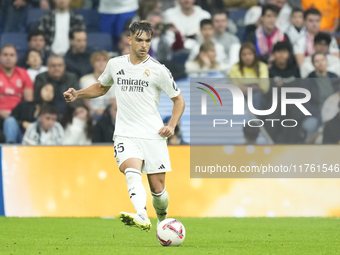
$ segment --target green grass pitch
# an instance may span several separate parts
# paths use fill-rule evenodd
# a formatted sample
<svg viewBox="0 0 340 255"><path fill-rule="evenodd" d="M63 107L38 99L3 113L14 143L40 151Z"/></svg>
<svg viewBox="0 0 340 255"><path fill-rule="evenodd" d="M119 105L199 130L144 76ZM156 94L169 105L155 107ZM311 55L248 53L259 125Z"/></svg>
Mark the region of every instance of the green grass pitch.
<svg viewBox="0 0 340 255"><path fill-rule="evenodd" d="M49 254L72 255L97 255L108 254L121 255L179 254L192 255L205 254L259 254L263 255L268 254L340 254L340 218L177 218L185 225L187 234L184 243L179 247L163 247L158 244L155 234L156 219L152 219L153 226L151 232L143 232L136 228L124 226L118 219L80 218L10 218L0 217L0 254L13 255L42 255Z"/></svg>

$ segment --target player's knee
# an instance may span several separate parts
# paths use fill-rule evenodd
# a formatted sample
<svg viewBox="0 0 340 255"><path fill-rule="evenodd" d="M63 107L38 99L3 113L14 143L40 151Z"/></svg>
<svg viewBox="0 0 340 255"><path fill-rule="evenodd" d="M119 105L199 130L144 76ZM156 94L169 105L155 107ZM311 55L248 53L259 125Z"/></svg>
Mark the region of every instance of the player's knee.
<svg viewBox="0 0 340 255"><path fill-rule="evenodd" d="M164 188L165 188L164 185L159 185L156 187L151 188L151 192L155 194L159 194L163 192Z"/></svg>

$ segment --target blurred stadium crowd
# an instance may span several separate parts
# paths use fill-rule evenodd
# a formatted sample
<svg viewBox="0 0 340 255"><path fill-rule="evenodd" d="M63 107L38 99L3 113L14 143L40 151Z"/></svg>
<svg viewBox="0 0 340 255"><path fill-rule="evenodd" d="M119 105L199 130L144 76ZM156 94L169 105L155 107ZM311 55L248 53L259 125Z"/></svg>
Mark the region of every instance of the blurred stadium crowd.
<svg viewBox="0 0 340 255"><path fill-rule="evenodd" d="M205 77L211 73L218 73L228 78L243 90L247 98L247 87L253 87L253 104L256 109L270 109L273 88L302 86L311 91L312 97L307 107L313 116L301 116L296 109L287 109L287 116L299 120L298 127L290 129L266 129L274 143L308 144L339 144L340 138L339 90L340 60L338 28L340 12L339 0L159 0L2 0L0 8L0 63L0 142L5 143L32 145L88 145L96 143L112 143L117 107L112 89L105 97L65 104L62 93L70 87L84 88L96 82L111 57L128 54L130 50L128 39L128 27L131 22L144 19L151 23L154 33L149 54L169 68L176 80L192 77ZM177 126L175 137L169 140L169 144L186 144L181 135L181 127ZM257 131L244 128L245 140L256 144ZM282 118L275 112L272 117L277 119ZM165 123L170 119L163 115Z"/></svg>

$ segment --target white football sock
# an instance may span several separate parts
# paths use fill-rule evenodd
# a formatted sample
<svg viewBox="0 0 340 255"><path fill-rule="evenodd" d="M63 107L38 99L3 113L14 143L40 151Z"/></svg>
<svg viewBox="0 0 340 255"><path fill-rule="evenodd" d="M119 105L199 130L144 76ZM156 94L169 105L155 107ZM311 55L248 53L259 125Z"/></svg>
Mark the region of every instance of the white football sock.
<svg viewBox="0 0 340 255"><path fill-rule="evenodd" d="M156 194L152 192L151 193L153 197L153 205L154 207L159 221L162 221L167 218L167 214L169 202L169 196L165 188L164 189L161 193L157 194Z"/></svg>
<svg viewBox="0 0 340 255"><path fill-rule="evenodd" d="M142 177L141 172L133 168L127 168L125 171L125 175L130 199L137 213L141 213L147 216L146 208L146 204L147 196L145 189L142 183Z"/></svg>

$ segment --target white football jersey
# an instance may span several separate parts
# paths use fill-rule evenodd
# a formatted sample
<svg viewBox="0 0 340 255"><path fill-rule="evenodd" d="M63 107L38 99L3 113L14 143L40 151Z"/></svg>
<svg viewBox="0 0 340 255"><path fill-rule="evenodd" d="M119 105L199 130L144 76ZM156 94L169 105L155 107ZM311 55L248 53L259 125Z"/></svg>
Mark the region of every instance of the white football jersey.
<svg viewBox="0 0 340 255"><path fill-rule="evenodd" d="M98 79L103 86L112 86L115 92L117 103L117 110L116 123L114 135L133 137L137 137L149 139L165 139L157 133L164 126L158 110L157 110L162 90L171 98L178 96L180 94L180 90L177 86L169 70L163 65L156 60L149 56L144 61L134 66L130 61L129 55L126 55L114 58L109 61L104 71Z"/></svg>

